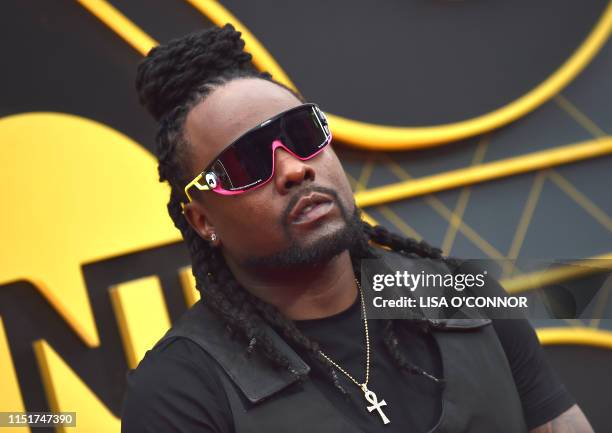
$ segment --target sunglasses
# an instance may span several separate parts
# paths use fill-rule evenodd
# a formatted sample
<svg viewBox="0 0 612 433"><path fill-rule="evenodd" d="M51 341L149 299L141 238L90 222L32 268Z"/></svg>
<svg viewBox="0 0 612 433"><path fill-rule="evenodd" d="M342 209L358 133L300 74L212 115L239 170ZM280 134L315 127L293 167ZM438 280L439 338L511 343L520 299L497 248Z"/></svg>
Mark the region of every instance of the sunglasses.
<svg viewBox="0 0 612 433"><path fill-rule="evenodd" d="M192 199L189 190L194 187L201 191L210 190L219 194L228 195L240 194L262 186L272 179L274 174L274 153L277 148L282 148L300 160L308 160L320 153L331 140L331 135L326 117L315 103L307 103L278 114L248 131L230 144L197 176L183 190L191 203Z"/></svg>

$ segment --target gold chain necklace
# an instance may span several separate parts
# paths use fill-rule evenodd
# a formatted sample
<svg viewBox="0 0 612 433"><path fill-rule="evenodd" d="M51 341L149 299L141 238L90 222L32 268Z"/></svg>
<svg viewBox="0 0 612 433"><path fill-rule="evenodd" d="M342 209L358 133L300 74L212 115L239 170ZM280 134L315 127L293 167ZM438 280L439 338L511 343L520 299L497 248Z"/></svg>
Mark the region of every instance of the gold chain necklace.
<svg viewBox="0 0 612 433"><path fill-rule="evenodd" d="M384 424L391 423L380 407L388 405L383 398L379 403L378 398L374 392L368 389L367 384L369 380L370 356L370 348L368 328L365 305L362 288L357 280L355 280L359 290L364 320L365 329L366 351L366 367L365 380L362 384L356 380L346 371L328 356L319 349L319 353L333 365L343 373L363 391L364 397L372 406L366 406L369 412L376 410L381 418Z"/></svg>

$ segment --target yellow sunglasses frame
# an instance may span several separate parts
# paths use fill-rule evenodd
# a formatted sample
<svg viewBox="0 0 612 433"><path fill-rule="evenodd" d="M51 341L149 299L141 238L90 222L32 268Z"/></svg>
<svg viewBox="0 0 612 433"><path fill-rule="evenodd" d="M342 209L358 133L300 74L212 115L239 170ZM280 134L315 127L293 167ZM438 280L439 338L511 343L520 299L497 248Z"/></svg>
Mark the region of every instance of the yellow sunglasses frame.
<svg viewBox="0 0 612 433"><path fill-rule="evenodd" d="M188 191L191 187L195 186L198 190L202 191L206 190L210 190L210 187L206 184L203 185L199 182L202 178L204 174L204 171L197 176L188 184L185 186L184 191L189 200L189 202L192 202L192 198Z"/></svg>

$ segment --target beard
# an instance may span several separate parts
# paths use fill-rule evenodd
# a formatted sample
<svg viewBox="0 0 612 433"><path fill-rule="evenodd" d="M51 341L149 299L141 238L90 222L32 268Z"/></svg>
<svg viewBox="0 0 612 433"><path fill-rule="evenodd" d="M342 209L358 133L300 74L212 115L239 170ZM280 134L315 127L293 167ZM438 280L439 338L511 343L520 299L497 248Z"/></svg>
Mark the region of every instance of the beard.
<svg viewBox="0 0 612 433"><path fill-rule="evenodd" d="M250 267L267 268L282 268L325 263L346 250L350 251L361 246L364 241L363 225L361 219L361 211L355 204L354 211L350 215L345 207L338 198L338 194L332 189L320 187L310 187L301 194L294 196L292 201L288 205L281 218L281 225L289 241L289 246L283 250L270 255L250 258L246 260L244 264ZM300 243L291 233L287 217L293 206L301 196L314 191L330 195L338 207L344 224L339 229L320 238L307 245Z"/></svg>

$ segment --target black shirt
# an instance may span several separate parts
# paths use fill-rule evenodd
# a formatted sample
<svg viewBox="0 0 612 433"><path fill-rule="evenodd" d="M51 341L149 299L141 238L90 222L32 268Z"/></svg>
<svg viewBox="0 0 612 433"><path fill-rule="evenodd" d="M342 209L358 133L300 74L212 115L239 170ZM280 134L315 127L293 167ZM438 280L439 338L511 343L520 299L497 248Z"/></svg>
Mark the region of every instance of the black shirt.
<svg viewBox="0 0 612 433"><path fill-rule="evenodd" d="M172 431L177 432L226 433L233 432L231 411L222 386L213 365L216 361L194 343L184 339L173 340L147 353L137 368L129 374L127 392L123 407L122 432L130 433ZM405 432L407 428L414 433L428 432L437 422L440 415L441 399L440 391L433 381L422 376L400 372L384 345L382 338L382 321L368 320L371 350L369 388L376 393L378 400L384 399L388 405L382 409L392 422L384 426L376 411L368 413L362 391L341 372L337 372L338 379L350 396L346 399L334 386L329 374L302 349L288 342L311 367L310 377L334 405L362 430L368 432ZM493 320L493 325L508 359L522 404L528 429L532 429L555 418L574 404L574 400L547 365L544 354L533 329L527 320L501 320ZM335 315L321 319L296 321L298 328L310 338L320 342L321 350L361 383L365 377L365 338L358 297L350 308ZM402 339L411 362L437 377L441 377L441 363L436 343L433 337L415 331L406 333Z"/></svg>

